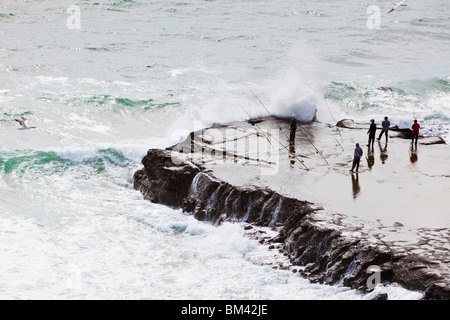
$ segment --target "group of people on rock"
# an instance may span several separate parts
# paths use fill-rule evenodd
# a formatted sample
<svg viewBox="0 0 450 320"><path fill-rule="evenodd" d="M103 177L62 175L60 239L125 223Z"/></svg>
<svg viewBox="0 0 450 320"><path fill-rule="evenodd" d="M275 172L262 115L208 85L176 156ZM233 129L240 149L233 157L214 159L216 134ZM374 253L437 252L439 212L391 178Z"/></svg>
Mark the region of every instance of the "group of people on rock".
<svg viewBox="0 0 450 320"><path fill-rule="evenodd" d="M354 150L353 161L352 166L350 170L352 173L356 168L356 172L358 172L360 160L363 154L363 151L358 142ZM370 122L370 126L367 132L369 136L367 146L373 149L376 136L377 125L375 124L375 120L371 118ZM390 127L390 122L386 116L382 122L381 127L381 131L377 139L379 142L384 134L385 135L386 143L388 142L388 134ZM297 127L297 123L295 114L293 114L291 118L290 127L290 134L289 141L293 146L295 139L295 135ZM420 126L416 119L411 127L412 131L412 145L415 145L417 148L417 143L418 139Z"/></svg>
<svg viewBox="0 0 450 320"><path fill-rule="evenodd" d="M356 145L354 152L352 167L350 170L352 173L355 168L357 173L358 172L360 160L363 154L363 151L358 142ZM373 145L375 140L377 127L374 119L371 119L370 127L367 132L369 136L367 146L373 149ZM379 142L384 134L387 142L388 142L388 133L390 126L390 122L386 116L382 122L381 127L382 125L381 131L377 139ZM415 120L411 127L412 131L412 140L411 144L417 147L417 143L419 134L420 124Z"/></svg>

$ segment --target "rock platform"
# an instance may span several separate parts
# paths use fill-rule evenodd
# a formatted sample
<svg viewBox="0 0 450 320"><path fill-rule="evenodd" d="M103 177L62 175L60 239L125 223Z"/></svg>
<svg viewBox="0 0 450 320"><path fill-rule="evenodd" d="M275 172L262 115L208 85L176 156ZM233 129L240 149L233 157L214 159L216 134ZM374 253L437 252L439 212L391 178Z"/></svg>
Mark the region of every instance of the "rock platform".
<svg viewBox="0 0 450 320"><path fill-rule="evenodd" d="M192 213L197 219L219 225L225 221L241 223L246 233L269 245L270 249L286 257L290 264L276 267L289 268L314 282L342 285L370 292L374 286L395 282L407 289L423 292L423 299L450 299L450 218L449 214L450 200L450 149L440 137L420 137L417 148L410 144L410 132L393 127L389 134L389 140L376 141L373 149L366 146L368 124L359 124L349 120L343 120L334 125L317 122L299 124L294 145L288 141L289 119L269 117L211 126L191 133L186 140L164 150L150 149L142 161L144 168L134 174L135 187L150 201L176 207ZM356 142L362 146L364 152L358 173L349 172ZM268 228L274 232L269 235L261 228Z"/></svg>

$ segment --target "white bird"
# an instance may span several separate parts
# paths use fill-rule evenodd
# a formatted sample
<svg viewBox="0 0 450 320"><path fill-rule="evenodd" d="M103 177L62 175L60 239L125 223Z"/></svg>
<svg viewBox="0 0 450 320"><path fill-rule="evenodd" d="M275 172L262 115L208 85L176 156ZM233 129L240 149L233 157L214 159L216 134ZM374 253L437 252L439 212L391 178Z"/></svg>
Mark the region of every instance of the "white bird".
<svg viewBox="0 0 450 320"><path fill-rule="evenodd" d="M18 123L22 126L21 127L17 129L22 130L28 129L37 128L33 126L28 127L25 123L26 119L27 120L26 118L22 116L21 119L13 119L18 122L20 122Z"/></svg>
<svg viewBox="0 0 450 320"><path fill-rule="evenodd" d="M407 0L402 0L402 1L395 5L388 13L388 14L395 10L396 9L400 6L407 6L403 3Z"/></svg>

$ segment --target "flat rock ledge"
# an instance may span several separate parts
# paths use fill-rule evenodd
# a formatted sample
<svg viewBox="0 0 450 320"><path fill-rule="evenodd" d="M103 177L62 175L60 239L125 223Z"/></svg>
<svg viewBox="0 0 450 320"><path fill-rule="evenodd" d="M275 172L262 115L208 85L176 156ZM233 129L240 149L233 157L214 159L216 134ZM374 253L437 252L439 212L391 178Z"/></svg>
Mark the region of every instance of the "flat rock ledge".
<svg viewBox="0 0 450 320"><path fill-rule="evenodd" d="M367 130L370 124L368 123L358 123L351 119L344 119L337 122L336 126L341 128L356 129L363 129ZM408 128L400 128L395 125L391 125L389 129L391 135L395 137L406 139L412 139L412 130ZM427 136L419 135L418 139L418 143L423 145L442 144L446 144L445 140L439 136ZM381 130L381 126L377 124L377 130Z"/></svg>
<svg viewBox="0 0 450 320"><path fill-rule="evenodd" d="M445 300L450 299L449 280L438 271L436 263L414 254L398 251L390 247L384 242L372 237L365 237L362 233L352 234L337 224L328 223L318 214L324 209L309 202L284 196L265 187L257 186L236 186L215 177L212 171L183 157L177 158L173 156L172 147L165 150L157 149L150 149L142 160L143 168L134 173L134 187L142 193L145 199L189 212L199 221L209 221L218 226L224 221L244 223L247 234L258 238L262 244L287 258L291 266L273 266L281 268L288 268L313 282L332 285L341 285L367 292L373 291L373 279L378 278L382 284L396 283L407 289L423 292L423 299L434 299ZM261 228L269 228L276 231L274 236L265 235ZM387 299L386 295L377 295L374 299Z"/></svg>

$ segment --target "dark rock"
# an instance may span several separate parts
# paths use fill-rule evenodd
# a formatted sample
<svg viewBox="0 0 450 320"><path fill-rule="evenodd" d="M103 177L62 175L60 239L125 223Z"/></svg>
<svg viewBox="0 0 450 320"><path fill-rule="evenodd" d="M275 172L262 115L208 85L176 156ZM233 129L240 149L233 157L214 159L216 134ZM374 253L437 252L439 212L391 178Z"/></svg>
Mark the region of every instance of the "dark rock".
<svg viewBox="0 0 450 320"><path fill-rule="evenodd" d="M450 290L444 283L440 275L435 272L437 265L420 256L413 254L396 259L393 263L395 273L392 281L394 281L411 290L415 290L424 291L424 299L450 299Z"/></svg>
<svg viewBox="0 0 450 320"><path fill-rule="evenodd" d="M450 291L447 284L442 282L434 282L436 283L431 283L425 291L424 295L424 299L433 300L437 299L442 300L450 300Z"/></svg>
<svg viewBox="0 0 450 320"><path fill-rule="evenodd" d="M342 119L336 123L336 127L351 129L363 129L368 130L370 123L357 123L351 119ZM400 128L395 125L391 125L389 132L391 137L395 137L412 140L412 130L408 128ZM442 137L436 136L419 136L418 142L423 145L444 144L446 143ZM380 130L382 128L379 126L377 126L377 130Z"/></svg>
<svg viewBox="0 0 450 320"><path fill-rule="evenodd" d="M183 203L182 207L183 211L191 212L196 216L200 211L205 210L203 214L207 220L212 221L216 224L220 223L222 216L225 220L236 221L240 221L273 227L280 224L284 225L284 221L294 218L299 219L301 216L318 209L312 207L310 203L284 197L270 190L256 188L240 187L236 187L219 180L201 171L194 180L192 186L191 193Z"/></svg>
<svg viewBox="0 0 450 320"><path fill-rule="evenodd" d="M173 163L172 155L169 150L165 150L151 149L143 159L144 169L137 171L134 175L134 188L141 191L145 198L153 202L174 206L181 206L185 197L188 195L188 191L193 179L201 169L190 163L181 161L177 164Z"/></svg>
<svg viewBox="0 0 450 320"><path fill-rule="evenodd" d="M423 145L444 144L446 144L445 140L441 137L437 136L431 136L429 137L419 137L418 142Z"/></svg>
<svg viewBox="0 0 450 320"><path fill-rule="evenodd" d="M433 272L436 266L425 258L414 255L395 254L384 242L372 239L368 241L363 237L345 235L336 225L318 223L314 218L315 214L324 209L309 202L288 197L263 186L236 186L215 177L211 171L205 169L194 161L181 160L181 156L198 147L187 141L182 148L177 149L184 153L177 157L174 146L165 150L150 149L142 161L144 168L134 173L134 186L150 201L180 208L185 212L191 212L196 219L218 225L226 221L246 222L244 229L251 233L262 233L258 226L273 228L279 231L277 236L258 235L257 240L265 244L270 244L270 249L277 250L288 257L292 265L305 267L297 273L313 282L328 284L340 284L368 292L369 266L378 266L382 282L395 282L408 289L422 291L425 299L450 299L448 282L437 272ZM359 128L352 120L343 120L338 125L348 127ZM388 295L380 294L375 299L386 299ZM275 268L288 268L281 264ZM364 123L360 128L368 129Z"/></svg>
<svg viewBox="0 0 450 320"><path fill-rule="evenodd" d="M257 119L251 119L247 120L247 122L253 125L260 123L264 121L264 119L259 119L259 118Z"/></svg>
<svg viewBox="0 0 450 320"><path fill-rule="evenodd" d="M344 285L356 288L365 287L368 275L366 271L368 266L374 264L381 265L389 262L393 257L383 246L372 247L356 239L343 237L340 231L325 227L319 227L307 216L321 209L308 202L283 196L271 190L254 187L237 187L219 180L192 164L180 160L174 164L169 150L154 150L149 150L143 161L144 169L135 172L135 188L139 189L149 201L182 208L185 212L192 212L195 218L201 221L212 221L216 226L225 221L239 221L274 228L282 225L282 229L276 238L260 237L259 242L283 243L282 250L289 257L293 264L306 266L305 271L312 282L332 284L342 281ZM392 280L392 269L386 267L383 274L384 280Z"/></svg>
<svg viewBox="0 0 450 320"><path fill-rule="evenodd" d="M381 293L377 294L374 298L373 296L372 300L387 300L388 298L388 294L386 293Z"/></svg>

